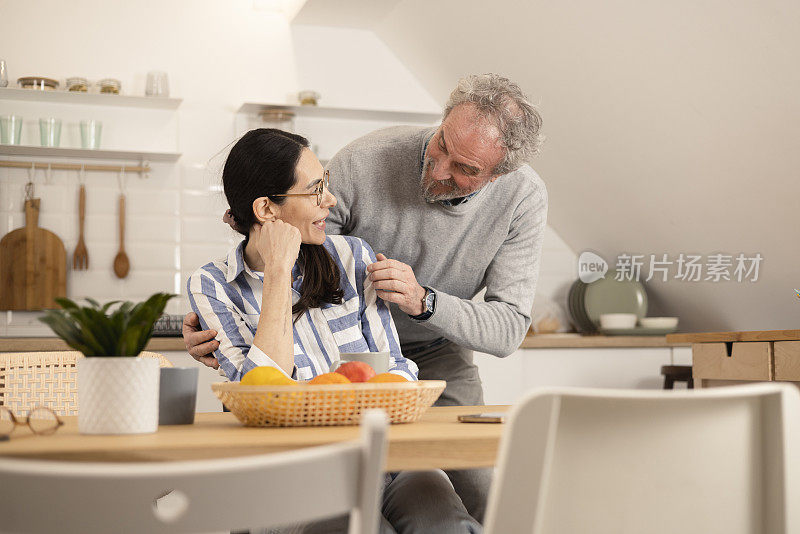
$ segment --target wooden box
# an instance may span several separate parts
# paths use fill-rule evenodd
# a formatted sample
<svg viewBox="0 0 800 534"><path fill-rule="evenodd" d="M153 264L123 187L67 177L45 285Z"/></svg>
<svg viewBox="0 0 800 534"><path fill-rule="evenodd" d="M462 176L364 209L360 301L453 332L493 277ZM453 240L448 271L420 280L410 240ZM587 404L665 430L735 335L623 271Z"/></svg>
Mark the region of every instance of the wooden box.
<svg viewBox="0 0 800 534"><path fill-rule="evenodd" d="M774 360L775 380L800 382L800 341L780 341L774 343Z"/></svg>
<svg viewBox="0 0 800 534"><path fill-rule="evenodd" d="M697 343L692 345L693 369L694 384L696 388L738 384L756 381L770 381L775 379L775 373L773 353L773 344L769 342L720 342L716 343Z"/></svg>

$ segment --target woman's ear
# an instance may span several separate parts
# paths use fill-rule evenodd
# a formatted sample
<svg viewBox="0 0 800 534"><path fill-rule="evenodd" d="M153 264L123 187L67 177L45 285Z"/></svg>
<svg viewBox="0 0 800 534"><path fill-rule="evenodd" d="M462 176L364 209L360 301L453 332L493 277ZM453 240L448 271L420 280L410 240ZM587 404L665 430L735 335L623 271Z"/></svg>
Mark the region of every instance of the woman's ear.
<svg viewBox="0 0 800 534"><path fill-rule="evenodd" d="M278 206L274 203L270 201L268 197L259 197L253 201L253 211L256 218L261 224L268 221L275 221L278 217Z"/></svg>

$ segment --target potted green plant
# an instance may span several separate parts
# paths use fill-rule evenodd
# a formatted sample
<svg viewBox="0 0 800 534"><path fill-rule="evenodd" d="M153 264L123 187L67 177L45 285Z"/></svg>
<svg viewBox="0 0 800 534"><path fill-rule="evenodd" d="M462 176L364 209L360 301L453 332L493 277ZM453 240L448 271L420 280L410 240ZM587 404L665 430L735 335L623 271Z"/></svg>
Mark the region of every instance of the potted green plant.
<svg viewBox="0 0 800 534"><path fill-rule="evenodd" d="M80 306L66 297L55 299L62 309L48 311L40 320L46 324L71 347L81 352L85 357L77 360L79 432L87 434L127 434L156 432L158 423L159 363L156 358L137 358L151 337L154 323L161 315L167 303L175 294L157 293L140 303L114 301L102 305L95 300L87 298L88 306Z"/></svg>

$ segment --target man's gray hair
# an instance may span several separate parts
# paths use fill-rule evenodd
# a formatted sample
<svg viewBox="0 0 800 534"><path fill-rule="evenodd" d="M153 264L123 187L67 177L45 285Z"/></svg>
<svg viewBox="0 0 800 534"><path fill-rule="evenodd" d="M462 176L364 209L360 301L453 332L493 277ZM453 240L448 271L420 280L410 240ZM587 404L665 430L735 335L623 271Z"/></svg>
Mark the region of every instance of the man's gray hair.
<svg viewBox="0 0 800 534"><path fill-rule="evenodd" d="M453 108L461 104L470 103L476 106L480 114L490 121L500 131L500 143L506 150L505 156L492 171L493 175L505 174L517 169L536 155L544 138L540 133L542 119L538 112L530 103L518 85L507 78L494 74L470 75L460 79L456 88L450 95L444 110L443 119L445 119Z"/></svg>

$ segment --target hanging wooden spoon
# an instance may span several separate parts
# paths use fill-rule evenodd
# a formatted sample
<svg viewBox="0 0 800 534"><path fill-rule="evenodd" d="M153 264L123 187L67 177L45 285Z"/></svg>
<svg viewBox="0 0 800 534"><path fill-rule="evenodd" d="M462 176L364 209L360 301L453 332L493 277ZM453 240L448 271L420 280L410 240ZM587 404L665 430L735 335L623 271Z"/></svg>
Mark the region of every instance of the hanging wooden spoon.
<svg viewBox="0 0 800 534"><path fill-rule="evenodd" d="M124 249L125 214L125 195L120 193L119 204L119 219L120 247L118 253L115 257L113 267L115 274L118 278L126 278L130 268L130 263Z"/></svg>

